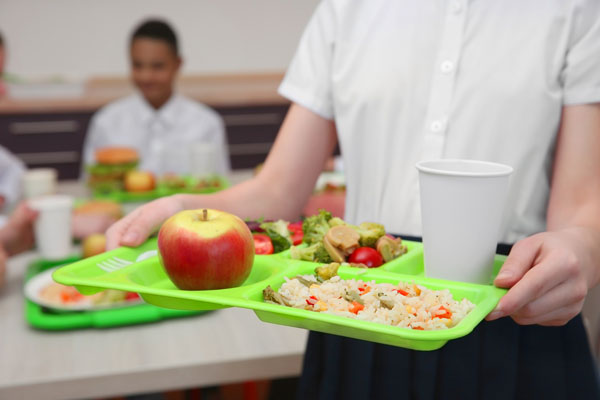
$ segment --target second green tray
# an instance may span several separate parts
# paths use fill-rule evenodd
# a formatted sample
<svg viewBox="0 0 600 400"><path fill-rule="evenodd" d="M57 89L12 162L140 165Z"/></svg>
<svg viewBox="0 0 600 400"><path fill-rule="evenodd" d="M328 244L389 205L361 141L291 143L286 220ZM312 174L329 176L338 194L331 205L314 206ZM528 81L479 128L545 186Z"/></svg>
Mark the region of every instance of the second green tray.
<svg viewBox="0 0 600 400"><path fill-rule="evenodd" d="M210 187L198 189L191 187L199 180L191 177L187 176L186 177L182 177L190 186L183 188L169 188L163 183L159 181L155 189L147 192L130 192L124 191L96 192L92 193L94 198L100 200L108 200L120 203L133 203L149 201L162 197L168 196L181 193L196 194L207 194L216 192L228 188L230 184L227 178L220 176L216 177L220 183L220 187Z"/></svg>
<svg viewBox="0 0 600 400"><path fill-rule="evenodd" d="M43 330L68 330L88 328L106 328L153 322L168 319L193 316L203 314L203 311L187 311L163 308L147 304L139 304L111 309L84 311L55 311L39 305L25 298L25 318L29 325L35 328ZM25 281L46 270L62 264L77 262L80 258L75 256L61 261L50 261L38 260L29 265L25 275Z"/></svg>

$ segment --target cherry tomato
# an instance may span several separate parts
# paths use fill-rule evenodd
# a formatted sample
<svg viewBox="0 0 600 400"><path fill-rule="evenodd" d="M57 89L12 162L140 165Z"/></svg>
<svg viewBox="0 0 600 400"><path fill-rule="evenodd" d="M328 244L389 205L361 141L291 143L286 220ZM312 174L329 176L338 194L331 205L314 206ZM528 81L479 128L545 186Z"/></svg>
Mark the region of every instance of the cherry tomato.
<svg viewBox="0 0 600 400"><path fill-rule="evenodd" d="M294 222L296 223L292 223L288 224L288 229L290 233L293 245L298 245L302 243L303 237L302 222Z"/></svg>
<svg viewBox="0 0 600 400"><path fill-rule="evenodd" d="M269 254L273 254L274 251L272 242L270 238L265 234L255 233L253 235L255 247L255 254L264 255Z"/></svg>
<svg viewBox="0 0 600 400"><path fill-rule="evenodd" d="M363 264L370 268L378 267L383 264L383 259L379 252L373 248L367 247L359 247L349 256L348 262L352 263Z"/></svg>
<svg viewBox="0 0 600 400"><path fill-rule="evenodd" d="M303 232L301 231L290 231L292 242L293 245L298 245L302 244L303 240Z"/></svg>

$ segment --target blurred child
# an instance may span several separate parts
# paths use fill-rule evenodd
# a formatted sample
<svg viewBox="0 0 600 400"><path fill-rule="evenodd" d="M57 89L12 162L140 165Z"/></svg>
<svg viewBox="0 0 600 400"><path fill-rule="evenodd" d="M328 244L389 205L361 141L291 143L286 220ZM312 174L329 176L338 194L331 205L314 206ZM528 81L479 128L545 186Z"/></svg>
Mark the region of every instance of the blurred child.
<svg viewBox="0 0 600 400"><path fill-rule="evenodd" d="M84 165L94 164L94 151L100 148L111 146L124 146L136 149L141 157L139 168L160 175L171 172L178 173L191 173L189 158L178 156L189 150L191 143L211 143L214 147L214 172L225 175L229 170L229 162L224 123L218 114L208 107L176 93L174 87L176 78L182 63L176 34L167 23L157 20L148 20L140 25L133 33L130 42L131 77L138 93L116 101L102 108L92 119L84 147ZM165 162L169 162L170 169L166 169ZM171 170L174 164L177 170Z"/></svg>
<svg viewBox="0 0 600 400"><path fill-rule="evenodd" d="M0 145L0 211L6 205L15 204L21 193L21 182L22 176L25 170L24 164L16 157Z"/></svg>

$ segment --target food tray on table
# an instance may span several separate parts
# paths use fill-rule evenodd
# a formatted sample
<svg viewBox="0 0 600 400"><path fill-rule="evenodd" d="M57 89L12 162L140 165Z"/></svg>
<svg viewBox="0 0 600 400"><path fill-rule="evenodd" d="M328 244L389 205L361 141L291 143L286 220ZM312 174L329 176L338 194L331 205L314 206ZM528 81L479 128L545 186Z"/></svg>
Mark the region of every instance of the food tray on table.
<svg viewBox="0 0 600 400"><path fill-rule="evenodd" d="M202 311L188 311L163 308L144 303L124 304L114 307L107 306L103 307L94 307L86 310L72 311L46 307L25 298L25 318L29 325L37 329L54 331L90 328L106 328L153 322L168 319L193 316L205 313ZM80 261L80 257L73 256L69 258L59 261L38 260L29 265L25 275L25 282L59 266ZM135 256L130 259L135 260Z"/></svg>
<svg viewBox="0 0 600 400"><path fill-rule="evenodd" d="M96 190L93 194L94 199L101 200L109 200L121 203L132 203L150 201L158 198L182 193L193 194L207 194L217 192L227 188L231 185L227 178L215 175L207 178L197 178L189 176L183 176L179 177L186 186L178 187L173 187L168 185L164 180L158 179L155 190L141 192L131 192L124 190L120 190L102 191ZM198 185L205 180L211 182L206 186Z"/></svg>
<svg viewBox="0 0 600 400"><path fill-rule="evenodd" d="M209 310L230 307L238 307L252 309L262 321L312 330L418 350L432 350L442 347L447 341L464 336L471 332L495 306L506 291L490 285L480 285L426 278L423 273L423 251L420 243L406 241L408 253L377 268L365 269L342 265L337 274L343 279L358 279L380 283L394 283L403 282L418 284L434 290L448 289L456 301L466 297L475 307L455 326L448 329L431 331L414 330L377 323L269 303L263 300L263 289L270 285L275 291L285 282L285 277L292 278L298 275L312 274L318 263L294 260L285 255L256 256L250 277L239 287L219 290L187 291L177 289L167 276L156 256L128 266L108 274L96 266L97 262L110 257L123 257L141 249L122 248L60 268L52 275L57 282L77 287L83 293L88 294L107 288L138 292L146 302L163 307L185 310ZM504 261L505 256L496 256L495 274Z"/></svg>

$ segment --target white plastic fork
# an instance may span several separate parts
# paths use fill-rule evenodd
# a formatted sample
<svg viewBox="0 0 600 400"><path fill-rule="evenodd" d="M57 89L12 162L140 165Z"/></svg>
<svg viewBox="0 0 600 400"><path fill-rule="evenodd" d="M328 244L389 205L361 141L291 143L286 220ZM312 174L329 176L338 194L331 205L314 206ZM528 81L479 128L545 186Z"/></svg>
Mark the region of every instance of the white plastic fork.
<svg viewBox="0 0 600 400"><path fill-rule="evenodd" d="M102 261L97 264L99 268L108 273L114 272L123 268L129 265L133 264L133 262L117 257L113 257ZM151 250L145 252L141 254L136 258L135 262L139 262L154 256L158 254L157 250Z"/></svg>

